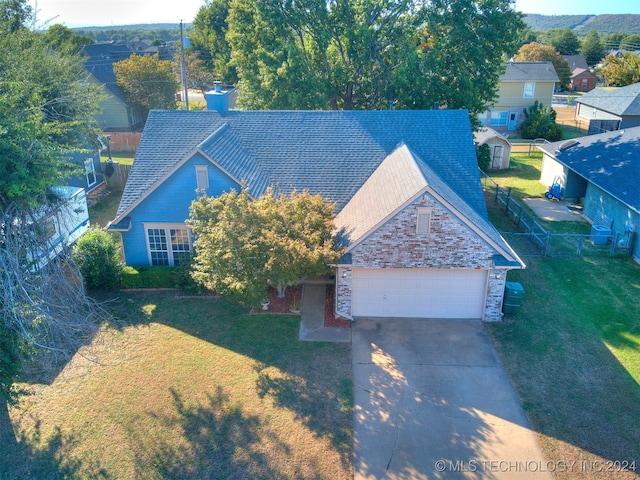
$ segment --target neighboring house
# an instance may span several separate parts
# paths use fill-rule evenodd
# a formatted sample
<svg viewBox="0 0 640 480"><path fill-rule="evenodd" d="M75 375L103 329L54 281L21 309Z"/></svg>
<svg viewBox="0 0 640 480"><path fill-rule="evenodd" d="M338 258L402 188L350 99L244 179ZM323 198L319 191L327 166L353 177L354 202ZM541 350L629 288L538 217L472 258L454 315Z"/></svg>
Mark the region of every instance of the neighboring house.
<svg viewBox="0 0 640 480"><path fill-rule="evenodd" d="M597 76L589 69L577 68L571 71L571 87L571 91L588 92L592 90L597 87L596 86L598 80Z"/></svg>
<svg viewBox="0 0 640 480"><path fill-rule="evenodd" d="M618 241L629 242L628 233L636 230L640 224L640 127L615 131L547 144L537 147L544 153L541 177L541 182L547 186L557 181L561 186L561 193L564 198L579 200L583 205L583 215L593 223L608 226L614 234L618 234ZM634 257L640 261L640 242L636 241L633 250Z"/></svg>
<svg viewBox="0 0 640 480"><path fill-rule="evenodd" d="M123 92L116 84L116 77L113 67L113 63L129 58L133 53L127 46L110 43L100 43L82 47L81 54L85 59L84 65L86 70L91 74L90 81L103 86L104 99L100 103L101 113L96 116L102 130L106 132L123 132L134 131L141 128L143 119L138 109L128 103Z"/></svg>
<svg viewBox="0 0 640 480"><path fill-rule="evenodd" d="M633 127L640 126L640 82L624 87L613 87L597 88L576 99L576 119L588 122L588 134L594 134Z"/></svg>
<svg viewBox="0 0 640 480"><path fill-rule="evenodd" d="M271 186L284 193L306 190L337 203L336 227L347 251L335 267L336 312L350 318L361 316L500 319L507 270L523 268L524 264L488 220L467 111L386 111L151 111L115 218L108 229L121 232L126 262L131 265L179 265L192 249L192 236L185 224L191 203L201 191L215 197L246 182L248 193L257 198Z"/></svg>
<svg viewBox="0 0 640 480"><path fill-rule="evenodd" d="M508 169L510 164L511 143L503 136L491 128L485 127L474 133L474 142L477 148L486 143L490 148L491 159L489 169Z"/></svg>
<svg viewBox="0 0 640 480"><path fill-rule="evenodd" d="M524 112L536 102L546 105L551 107L554 90L559 78L551 62L511 62L506 64L505 71L500 78L497 98L491 108L479 116L479 120L484 125L492 128L499 132L513 132L517 130L524 119Z"/></svg>
<svg viewBox="0 0 640 480"><path fill-rule="evenodd" d="M65 183L70 186L79 187L83 188L87 194L104 184L105 180L101 168L101 159L99 150L97 148L84 152L80 152L74 153L71 157L71 162L77 165L80 172L76 175L69 177Z"/></svg>

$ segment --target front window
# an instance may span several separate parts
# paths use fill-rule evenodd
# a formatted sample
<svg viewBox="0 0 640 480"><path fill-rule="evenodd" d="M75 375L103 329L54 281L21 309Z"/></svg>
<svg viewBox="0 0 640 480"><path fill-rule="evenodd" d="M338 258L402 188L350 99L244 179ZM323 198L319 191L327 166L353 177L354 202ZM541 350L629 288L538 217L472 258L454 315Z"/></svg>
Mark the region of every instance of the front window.
<svg viewBox="0 0 640 480"><path fill-rule="evenodd" d="M146 226L146 231L149 259L150 264L156 266L180 266L189 260L191 253L191 244L190 233L188 229L184 227L168 227L160 225Z"/></svg>

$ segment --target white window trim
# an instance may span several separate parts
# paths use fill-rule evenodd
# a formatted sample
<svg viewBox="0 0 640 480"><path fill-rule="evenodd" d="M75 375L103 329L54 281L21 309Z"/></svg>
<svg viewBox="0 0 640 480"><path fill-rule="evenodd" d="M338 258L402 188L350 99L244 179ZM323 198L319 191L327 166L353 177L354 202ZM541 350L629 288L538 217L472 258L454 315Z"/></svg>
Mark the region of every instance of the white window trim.
<svg viewBox="0 0 640 480"><path fill-rule="evenodd" d="M416 235L421 236L429 236L431 229L431 219L433 208L429 207L419 207L417 210Z"/></svg>
<svg viewBox="0 0 640 480"><path fill-rule="evenodd" d="M496 110L497 111L492 111L491 116L489 123L489 126L493 127L494 126L508 126L509 113L508 111Z"/></svg>
<svg viewBox="0 0 640 480"><path fill-rule="evenodd" d="M88 187L90 187L96 184L97 182L97 177L94 164L92 158L87 158L84 160L85 176ZM94 181L92 182L89 181L89 174L92 174L93 176Z"/></svg>
<svg viewBox="0 0 640 480"><path fill-rule="evenodd" d="M535 82L525 82L524 85L523 94L523 98L534 98L535 96ZM530 95L527 95L528 87L529 85L531 91Z"/></svg>
<svg viewBox="0 0 640 480"><path fill-rule="evenodd" d="M206 190L209 188L208 167L207 165L195 165L196 175L196 188L199 190Z"/></svg>
<svg viewBox="0 0 640 480"><path fill-rule="evenodd" d="M183 223L149 223L143 222L142 225L143 225L145 241L148 258L148 265L151 266L153 265L148 233L148 229L164 229L167 241L167 247L169 266L175 266L173 255L173 252L171 240L171 236L169 230L174 229L178 229L187 230L188 234L190 252L193 253L193 236L191 230Z"/></svg>

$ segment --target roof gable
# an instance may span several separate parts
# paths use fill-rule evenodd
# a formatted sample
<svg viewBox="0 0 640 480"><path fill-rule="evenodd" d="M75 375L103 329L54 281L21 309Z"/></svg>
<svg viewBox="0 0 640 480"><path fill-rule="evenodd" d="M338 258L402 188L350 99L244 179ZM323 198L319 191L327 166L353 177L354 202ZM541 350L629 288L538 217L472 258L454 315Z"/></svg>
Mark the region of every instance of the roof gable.
<svg viewBox="0 0 640 480"><path fill-rule="evenodd" d="M360 243L392 217L425 192L432 195L457 216L473 231L481 236L501 255L509 261L523 265L517 255L488 220L473 209L426 164L415 155L407 145L401 144L386 158L337 216L335 222L339 235L348 245L347 252Z"/></svg>
<svg viewBox="0 0 640 480"><path fill-rule="evenodd" d="M621 116L626 115L640 115L640 83L636 83L628 86L616 88L597 88L576 99L577 103L583 104L594 108Z"/></svg>
<svg viewBox="0 0 640 480"><path fill-rule="evenodd" d="M236 179L245 180L249 193L255 196L263 194L269 185L284 193L306 189L337 203L338 210L342 209L389 154L403 141L448 182L455 185L458 193L482 215L486 217L486 208L480 184L468 115L466 111L233 111L225 112L203 111L152 111L149 115L117 215L122 218L144 193L158 185L175 164L198 150Z"/></svg>
<svg viewBox="0 0 640 480"><path fill-rule="evenodd" d="M544 152L636 211L640 213L640 127L609 132L574 139L573 143L565 145L567 142L557 142L538 147Z"/></svg>
<svg viewBox="0 0 640 480"><path fill-rule="evenodd" d="M506 70L500 77L500 82L558 82L559 78L552 63L550 62L510 62L506 64Z"/></svg>

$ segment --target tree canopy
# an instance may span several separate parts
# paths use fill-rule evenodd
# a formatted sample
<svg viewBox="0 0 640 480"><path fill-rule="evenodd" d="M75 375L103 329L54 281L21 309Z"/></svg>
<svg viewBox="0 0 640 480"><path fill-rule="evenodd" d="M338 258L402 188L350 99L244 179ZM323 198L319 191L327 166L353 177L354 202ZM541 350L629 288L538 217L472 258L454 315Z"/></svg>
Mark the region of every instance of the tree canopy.
<svg viewBox="0 0 640 480"><path fill-rule="evenodd" d="M86 45L90 45L94 43L93 39L85 35L76 34L73 30L63 25L55 24L49 27L45 35L46 42L55 50L67 52L72 54L77 52L79 48Z"/></svg>
<svg viewBox="0 0 640 480"><path fill-rule="evenodd" d="M98 309L86 296L73 261L51 262L45 267L35 268L31 252L41 253L52 246L42 219L50 206L47 190L68 177L73 170L67 159L69 153L89 148L97 135L93 114L98 111L98 88L86 80L86 74L78 57L52 50L43 34L29 31L25 26L31 19L29 9L19 9L26 1L0 1L0 306L0 398L10 399L16 394L12 387L24 358L40 350L68 356L92 333Z"/></svg>
<svg viewBox="0 0 640 480"><path fill-rule="evenodd" d="M196 237L192 276L197 282L238 302L250 306L255 306L265 297L268 286L283 288L297 283L301 277L318 275L327 271L327 265L338 258L340 251L334 246L332 237L334 204L325 203L320 196L294 192L290 196L276 195L272 189L258 199L253 199L243 188L240 192L232 191L215 198L204 196L193 202L188 223Z"/></svg>
<svg viewBox="0 0 640 480"><path fill-rule="evenodd" d="M580 41L573 31L567 28L561 28L559 29L552 29L545 32L544 36L546 43L553 47L555 51L556 51L562 55L578 55L581 46Z"/></svg>
<svg viewBox="0 0 640 480"><path fill-rule="evenodd" d="M86 81L86 74L78 57L50 51L43 35L23 29L0 37L0 122L0 205L14 202L21 206L33 204L46 193L46 189L69 175L72 167L66 159L68 153L87 148L94 143L98 132L93 116L98 110L98 89Z"/></svg>
<svg viewBox="0 0 640 480"><path fill-rule="evenodd" d="M116 74L117 85L122 88L129 102L140 108L145 122L150 109L176 109L175 95L179 87L174 63L167 60L160 60L158 54L152 55L144 55L133 55L127 59L114 63L113 67Z"/></svg>
<svg viewBox="0 0 640 480"><path fill-rule="evenodd" d="M200 8L193 22L194 31L190 33L191 45L188 53L195 54L201 60L213 75L214 80L229 84L236 84L238 79L235 67L231 63L231 49L226 37L228 26L227 20L229 9L229 0L207 0L205 4Z"/></svg>
<svg viewBox="0 0 640 480"><path fill-rule="evenodd" d="M495 97L503 56L514 53L523 24L520 14L514 11L509 0L436 0L429 2L410 0L390 0L279 2L261 2L254 0L230 0L227 21L228 28L225 38L230 48L231 63L237 70L239 81L239 103L247 109L387 109L391 104L399 108L432 108L436 105L452 108L467 108L473 113L482 112ZM224 1L210 3L222 6ZM196 34L202 29L196 24Z"/></svg>
<svg viewBox="0 0 640 480"><path fill-rule="evenodd" d="M608 55L602 65L602 73L608 85L621 86L625 86L640 82L640 55L629 52L625 52L621 58L612 55Z"/></svg>
<svg viewBox="0 0 640 480"><path fill-rule="evenodd" d="M515 57L516 61L523 62L549 61L552 62L560 80L560 84L566 87L570 84L571 72L568 63L553 47L540 44L536 42L532 42L521 47Z"/></svg>
<svg viewBox="0 0 640 480"><path fill-rule="evenodd" d="M589 32L583 40L580 52L585 59L588 65L593 66L600 62L603 59L605 50L598 34L595 30L590 30Z"/></svg>

